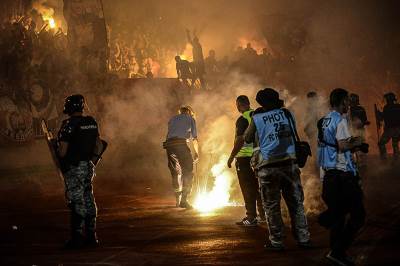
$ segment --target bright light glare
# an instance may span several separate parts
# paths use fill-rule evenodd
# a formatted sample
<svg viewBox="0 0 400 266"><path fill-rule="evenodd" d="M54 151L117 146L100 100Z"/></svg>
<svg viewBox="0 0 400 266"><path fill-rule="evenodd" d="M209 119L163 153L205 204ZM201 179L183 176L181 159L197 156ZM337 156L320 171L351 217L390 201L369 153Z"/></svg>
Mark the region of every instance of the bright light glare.
<svg viewBox="0 0 400 266"><path fill-rule="evenodd" d="M222 156L218 163L214 165L211 169L211 173L215 178L214 186L211 191L208 192L204 190L199 192L195 199L193 206L197 210L202 213L207 213L223 207L233 205L233 204L229 202L230 196L230 191L232 180L232 174L227 170L226 166L227 156Z"/></svg>
<svg viewBox="0 0 400 266"><path fill-rule="evenodd" d="M42 17L44 21L46 21L51 29L57 28L55 27L57 26L55 21L53 17L52 16L48 16L44 15Z"/></svg>
<svg viewBox="0 0 400 266"><path fill-rule="evenodd" d="M48 22L49 22L50 29L51 27L52 29L56 27L56 24L53 18L50 18Z"/></svg>

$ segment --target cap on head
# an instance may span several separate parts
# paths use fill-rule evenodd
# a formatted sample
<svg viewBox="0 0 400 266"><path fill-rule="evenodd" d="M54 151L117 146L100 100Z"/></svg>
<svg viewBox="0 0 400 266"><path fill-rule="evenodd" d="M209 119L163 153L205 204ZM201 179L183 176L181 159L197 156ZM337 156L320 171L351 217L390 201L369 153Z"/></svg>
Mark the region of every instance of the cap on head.
<svg viewBox="0 0 400 266"><path fill-rule="evenodd" d="M256 96L256 101L263 107L268 109L272 109L279 108L283 107L283 100L279 99L279 93L273 89L271 88L265 88L265 89L258 91L257 95Z"/></svg>
<svg viewBox="0 0 400 266"><path fill-rule="evenodd" d="M336 107L340 106L345 98L348 97L348 93L345 89L339 88L337 88L333 90L330 95L330 103L331 107Z"/></svg>
<svg viewBox="0 0 400 266"><path fill-rule="evenodd" d="M74 94L76 95L71 95L66 98L65 101L63 113L66 114L70 115L74 113L75 112L82 112L84 108L85 101L83 96L80 94Z"/></svg>

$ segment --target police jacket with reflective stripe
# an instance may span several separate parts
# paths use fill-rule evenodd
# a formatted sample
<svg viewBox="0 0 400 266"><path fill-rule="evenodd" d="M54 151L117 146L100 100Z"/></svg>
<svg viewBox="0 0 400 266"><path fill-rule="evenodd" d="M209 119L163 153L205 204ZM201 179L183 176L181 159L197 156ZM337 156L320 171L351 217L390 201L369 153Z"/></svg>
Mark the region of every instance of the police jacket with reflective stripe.
<svg viewBox="0 0 400 266"><path fill-rule="evenodd" d="M236 156L237 158L240 157L251 157L253 152L253 143L247 143L245 142L243 146ZM246 119L248 121L248 125L250 125L251 121L251 116L253 112L253 110L249 109L251 110L245 111L242 115L242 117Z"/></svg>

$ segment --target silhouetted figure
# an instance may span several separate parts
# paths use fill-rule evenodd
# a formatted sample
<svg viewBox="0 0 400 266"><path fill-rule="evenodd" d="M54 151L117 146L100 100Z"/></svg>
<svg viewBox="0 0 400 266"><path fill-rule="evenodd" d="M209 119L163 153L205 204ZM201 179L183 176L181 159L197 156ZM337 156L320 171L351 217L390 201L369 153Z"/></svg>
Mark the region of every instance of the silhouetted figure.
<svg viewBox="0 0 400 266"><path fill-rule="evenodd" d="M263 48L262 53L263 54L258 55L258 61L257 65L259 69L258 70L257 72L267 80L270 78L270 69L271 57L269 53L268 52L267 48Z"/></svg>
<svg viewBox="0 0 400 266"><path fill-rule="evenodd" d="M353 94L350 94L350 114L351 120L356 122L358 128L363 128L371 123L368 121L366 112L365 108L360 105L359 99L359 95L355 94L351 93Z"/></svg>
<svg viewBox="0 0 400 266"><path fill-rule="evenodd" d="M66 97L63 113L70 117L63 121L57 136L57 155L59 159L65 182L65 193L68 205L71 211L71 238L66 244L66 248L71 249L81 248L85 246L90 246L94 247L98 245L96 230L97 208L93 192L93 179L95 175L95 167L93 163L93 156L97 154L101 149L101 142L97 122L93 117L83 115L85 100L82 95L78 94Z"/></svg>
<svg viewBox="0 0 400 266"><path fill-rule="evenodd" d="M243 58L244 54L244 49L240 46L238 46L235 51L234 54L234 58L232 59L236 62L239 61Z"/></svg>
<svg viewBox="0 0 400 266"><path fill-rule="evenodd" d="M186 60L181 59L180 56L176 56L175 58L176 64L176 68L178 79L182 80L183 84L188 87L189 87L193 84L191 68L190 67L190 63ZM192 80L191 84L189 84L189 80Z"/></svg>
<svg viewBox="0 0 400 266"><path fill-rule="evenodd" d="M386 104L383 109L383 112L378 112L378 118L380 121L384 120L384 131L378 143L380 151L381 158L385 159L387 155L386 149L385 145L392 139L393 156L398 159L399 153L399 149L398 145L400 138L400 104L397 103L396 95L391 92L384 95L385 101L386 99Z"/></svg>
<svg viewBox="0 0 400 266"><path fill-rule="evenodd" d="M252 48L251 43L248 43L246 47L243 51L243 55L244 55L241 61L241 69L248 73L257 73L259 70L259 66L256 64L258 63L257 60L258 59L256 50Z"/></svg>
<svg viewBox="0 0 400 266"><path fill-rule="evenodd" d="M193 83L198 79L202 88L205 88L206 86L204 78L205 70L205 66L203 54L202 47L196 34L194 32L193 40L191 37L189 30L186 30L187 34L188 42L192 45L193 49L192 51L193 57L193 72L192 70L193 78Z"/></svg>
<svg viewBox="0 0 400 266"><path fill-rule="evenodd" d="M206 70L208 74L215 74L218 72L218 68L215 51L210 49L208 57L205 60L205 64Z"/></svg>
<svg viewBox="0 0 400 266"><path fill-rule="evenodd" d="M365 142L365 126L371 124L368 120L365 108L360 105L359 99L359 95L353 93L349 95L350 103L350 118L352 133L353 137L360 137L363 142ZM355 161L360 170L366 166L365 161L366 154L361 152L362 151L354 152L355 157Z"/></svg>
<svg viewBox="0 0 400 266"><path fill-rule="evenodd" d="M256 56L257 54L256 50L252 48L254 47L251 46L251 43L247 43L246 48L245 47L244 52L245 56L250 56L248 57Z"/></svg>

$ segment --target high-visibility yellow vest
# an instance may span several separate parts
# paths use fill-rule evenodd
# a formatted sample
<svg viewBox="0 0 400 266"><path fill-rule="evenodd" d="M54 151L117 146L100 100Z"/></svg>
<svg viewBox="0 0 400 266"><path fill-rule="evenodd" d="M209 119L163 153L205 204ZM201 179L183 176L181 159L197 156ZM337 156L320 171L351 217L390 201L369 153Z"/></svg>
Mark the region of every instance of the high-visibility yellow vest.
<svg viewBox="0 0 400 266"><path fill-rule="evenodd" d="M251 157L253 152L253 143L247 143L245 142L243 146L236 156L237 157ZM251 109L249 110L244 112L242 115L248 122L250 126L251 120L251 112L253 112L253 110Z"/></svg>

